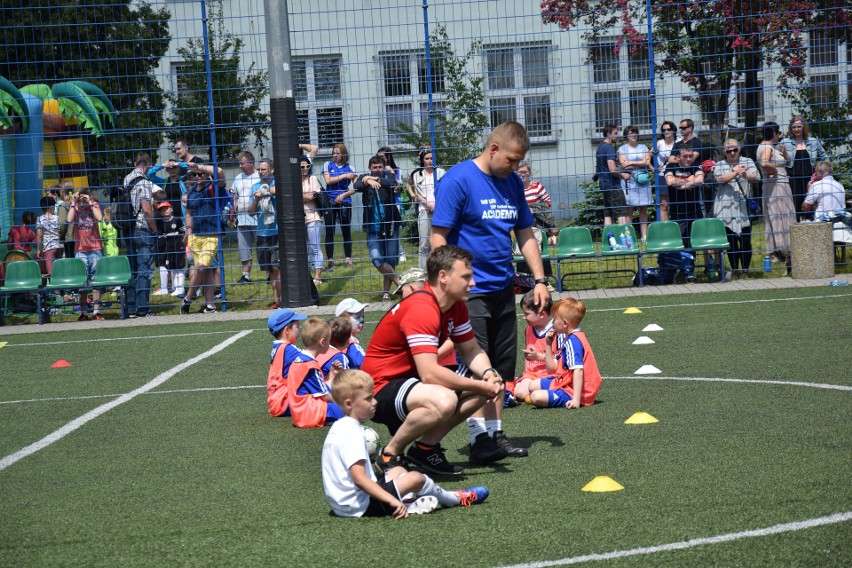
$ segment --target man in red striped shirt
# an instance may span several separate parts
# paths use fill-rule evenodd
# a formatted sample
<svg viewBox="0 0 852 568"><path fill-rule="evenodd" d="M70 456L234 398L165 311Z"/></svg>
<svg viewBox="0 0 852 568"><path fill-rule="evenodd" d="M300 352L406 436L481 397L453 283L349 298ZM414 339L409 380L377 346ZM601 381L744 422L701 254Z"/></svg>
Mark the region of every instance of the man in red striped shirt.
<svg viewBox="0 0 852 568"><path fill-rule="evenodd" d="M374 380L374 391L378 404L374 420L387 426L393 437L375 461L382 470L404 464L403 450L416 440L407 453L407 459L430 473L457 475L463 472L462 468L448 462L440 443L444 436L485 404L503 395L503 381L474 337L465 302L474 283L470 251L447 244L432 251L427 260L428 283L394 306L379 323L370 341L362 367ZM439 365L437 349L448 337L453 341L460 358L469 370L468 376ZM506 453L492 441L485 452L471 458L482 463L489 463L506 457Z"/></svg>

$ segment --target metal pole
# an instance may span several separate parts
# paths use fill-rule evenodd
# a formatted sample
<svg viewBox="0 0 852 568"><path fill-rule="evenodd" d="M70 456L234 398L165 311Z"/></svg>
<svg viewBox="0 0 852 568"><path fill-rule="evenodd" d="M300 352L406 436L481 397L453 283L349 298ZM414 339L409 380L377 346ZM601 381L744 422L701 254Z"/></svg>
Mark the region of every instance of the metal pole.
<svg viewBox="0 0 852 568"><path fill-rule="evenodd" d="M436 168L438 164L438 150L436 146L435 131L435 123L433 111L433 91L431 61L430 40L428 10L428 0L423 0L422 4L423 8L425 53L427 81L428 104L430 143L432 150L433 164Z"/></svg>
<svg viewBox="0 0 852 568"><path fill-rule="evenodd" d="M289 307L307 306L316 303L311 294L311 282L308 264L307 238L299 168L299 154L297 130L296 106L292 78L288 7L286 0L264 0L268 65L272 146L275 169L277 212L282 298L282 305Z"/></svg>
<svg viewBox="0 0 852 568"><path fill-rule="evenodd" d="M655 150L656 142L655 137L657 121L655 84L655 75L654 52L651 5L651 0L646 0L647 41L648 45L649 69L649 96L652 132L652 149L654 158L653 162L654 166L654 177L657 183L657 191L655 191L655 199L656 219L659 221L661 217L660 200L660 183L665 183L663 178L658 175L659 167L659 157Z"/></svg>
<svg viewBox="0 0 852 568"><path fill-rule="evenodd" d="M206 0L200 0L202 24L204 56L208 110L208 126L210 134L210 148L211 152L210 159L212 163L213 170L212 174L214 193L217 196L214 201L216 210L217 222L221 215L221 208L218 196L218 168L216 148L215 122L213 97L212 76L210 61L210 54ZM223 238L220 231L218 237L218 262L220 267L219 274L219 282L221 298L221 308L223 312L227 311L223 251Z"/></svg>

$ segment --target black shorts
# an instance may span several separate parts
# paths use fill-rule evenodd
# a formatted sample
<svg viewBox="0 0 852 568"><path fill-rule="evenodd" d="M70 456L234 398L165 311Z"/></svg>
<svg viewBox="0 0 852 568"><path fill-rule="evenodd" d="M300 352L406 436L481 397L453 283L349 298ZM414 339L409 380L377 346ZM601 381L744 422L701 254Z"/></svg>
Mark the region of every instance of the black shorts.
<svg viewBox="0 0 852 568"><path fill-rule="evenodd" d="M262 270L267 271L274 267L280 266L280 260L278 242L278 235L274 236L258 236L256 242L256 249L258 258L258 262Z"/></svg>
<svg viewBox="0 0 852 568"><path fill-rule="evenodd" d="M629 212L626 202L626 198L623 190L619 187L610 188L606 189L602 187L601 188L603 195L604 206L605 212L609 212L612 217L618 217L627 216Z"/></svg>
<svg viewBox="0 0 852 568"><path fill-rule="evenodd" d="M363 516L366 517L378 517L391 516L395 510L390 505L371 496L368 507ZM385 481L384 479L380 479L376 482L381 486L381 488L399 500L402 500L395 485L394 481Z"/></svg>
<svg viewBox="0 0 852 568"><path fill-rule="evenodd" d="M376 394L377 407L375 415L372 420L387 426L391 436L395 435L405 420L408 413L407 398L411 390L422 381L416 377L405 379L392 380L380 390Z"/></svg>

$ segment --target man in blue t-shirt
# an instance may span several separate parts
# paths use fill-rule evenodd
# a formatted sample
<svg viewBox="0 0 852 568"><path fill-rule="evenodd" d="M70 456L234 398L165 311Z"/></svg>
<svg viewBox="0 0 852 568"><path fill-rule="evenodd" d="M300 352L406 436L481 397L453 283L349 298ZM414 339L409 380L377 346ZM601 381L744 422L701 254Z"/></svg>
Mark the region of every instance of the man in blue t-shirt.
<svg viewBox="0 0 852 568"><path fill-rule="evenodd" d="M451 168L441 179L437 189L430 244L433 250L448 243L473 251L474 284L467 304L471 321L477 340L504 381L514 376L517 356L517 320L514 297L511 230L515 232L519 247L535 279L535 302L542 307L550 300L539 247L532 230L534 220L525 199L523 182L516 172L530 145L527 132L521 124L511 121L500 125L491 132L482 155ZM487 463L508 456L527 456L527 450L514 446L502 430L502 395L468 419L471 443L470 460Z"/></svg>
<svg viewBox="0 0 852 568"><path fill-rule="evenodd" d="M628 222L628 210L625 196L620 183L622 176L620 172L616 150L613 144L618 136L618 127L611 123L605 125L602 131L603 139L596 153L596 162L595 173L602 193L604 205L604 225L612 225L613 221L624 224Z"/></svg>

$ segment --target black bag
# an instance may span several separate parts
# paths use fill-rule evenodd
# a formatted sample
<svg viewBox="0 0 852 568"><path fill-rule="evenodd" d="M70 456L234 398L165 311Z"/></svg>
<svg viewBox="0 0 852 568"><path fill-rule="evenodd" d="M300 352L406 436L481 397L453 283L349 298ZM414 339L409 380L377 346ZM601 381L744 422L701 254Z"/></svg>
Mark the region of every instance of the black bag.
<svg viewBox="0 0 852 568"><path fill-rule="evenodd" d="M123 185L116 187L112 193L110 206L111 220L123 237L131 237L136 224L137 211L133 207L131 192L137 183L147 178L140 174L132 179L128 185Z"/></svg>
<svg viewBox="0 0 852 568"><path fill-rule="evenodd" d="M315 194L313 200L315 208L320 212L323 212L331 207L330 200L326 191L326 190L321 188L319 192Z"/></svg>

